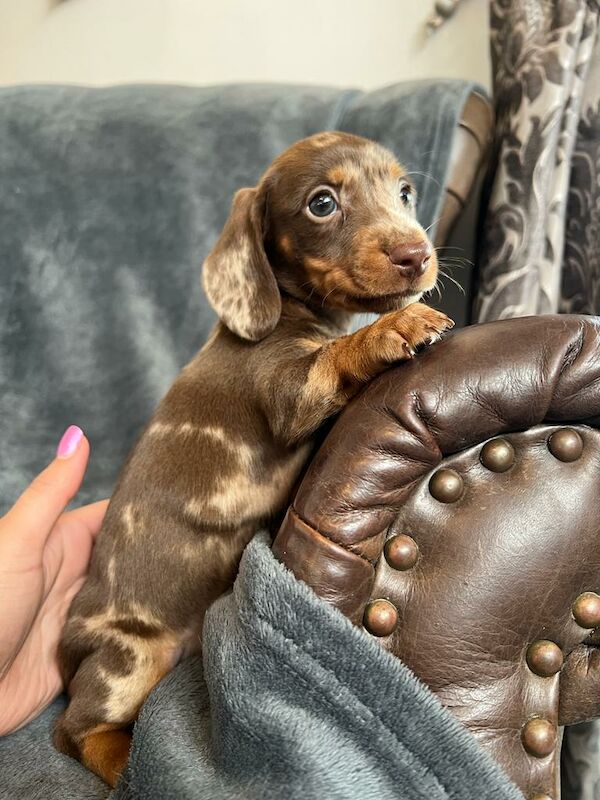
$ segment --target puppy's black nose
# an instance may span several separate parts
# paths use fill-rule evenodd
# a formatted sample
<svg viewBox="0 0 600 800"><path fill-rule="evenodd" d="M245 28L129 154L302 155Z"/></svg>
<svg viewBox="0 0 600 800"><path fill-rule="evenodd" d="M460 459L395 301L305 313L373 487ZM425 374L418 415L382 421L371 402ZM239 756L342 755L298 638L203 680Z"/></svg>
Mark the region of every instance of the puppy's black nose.
<svg viewBox="0 0 600 800"><path fill-rule="evenodd" d="M432 255L432 248L430 243L426 240L418 242L411 242L403 243L397 246L389 253L389 257L392 263L397 266L404 276L408 278L415 278L420 276L424 273L428 266Z"/></svg>

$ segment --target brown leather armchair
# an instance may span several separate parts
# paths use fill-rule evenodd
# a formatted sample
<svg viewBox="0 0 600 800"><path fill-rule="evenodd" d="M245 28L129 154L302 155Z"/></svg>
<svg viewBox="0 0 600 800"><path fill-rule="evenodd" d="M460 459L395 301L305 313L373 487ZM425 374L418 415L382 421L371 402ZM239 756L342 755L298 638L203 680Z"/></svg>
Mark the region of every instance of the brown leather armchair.
<svg viewBox="0 0 600 800"><path fill-rule="evenodd" d="M504 321L468 328L423 352L413 362L387 372L363 392L341 416L312 461L273 544L275 554L301 579L412 669L471 732L529 798L559 798L560 746L563 726L600 715L600 513L600 362L600 326L595 318L556 316Z"/></svg>

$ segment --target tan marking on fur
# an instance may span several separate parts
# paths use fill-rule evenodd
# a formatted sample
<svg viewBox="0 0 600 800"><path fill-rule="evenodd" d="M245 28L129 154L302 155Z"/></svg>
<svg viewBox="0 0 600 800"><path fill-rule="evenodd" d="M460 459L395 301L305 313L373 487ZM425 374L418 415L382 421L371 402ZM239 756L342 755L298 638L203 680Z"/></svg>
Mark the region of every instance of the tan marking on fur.
<svg viewBox="0 0 600 800"><path fill-rule="evenodd" d="M332 295L338 295L341 293L356 293L360 288L356 284L349 273L346 265L338 265L327 260L314 257L305 257L304 262L306 271L311 283L322 297L328 296L333 299Z"/></svg>
<svg viewBox="0 0 600 800"><path fill-rule="evenodd" d="M326 148L335 144L339 143L341 137L340 137L339 133L333 132L321 132L323 133L316 134L310 137L310 143L317 148Z"/></svg>
<svg viewBox="0 0 600 800"><path fill-rule="evenodd" d="M122 519L125 526L125 532L128 537L133 537L135 533L135 525L136 523L133 505L130 503L124 506L122 514Z"/></svg>
<svg viewBox="0 0 600 800"><path fill-rule="evenodd" d="M342 179L340 182L344 182L346 184L354 183L360 185L366 190L365 181L365 174L363 169L351 161L346 161L339 165L336 169Z"/></svg>
<svg viewBox="0 0 600 800"><path fill-rule="evenodd" d="M375 144L369 144L362 149L360 163L353 159L346 159L331 169L328 173L328 178L332 183L351 188L360 193L361 202L371 206L374 217L387 215L390 209L396 208L399 213L404 210L399 197L396 182L399 177L405 174L401 165L390 159L388 154ZM386 176L392 176L393 181L386 180ZM376 209L381 208L381 215Z"/></svg>
<svg viewBox="0 0 600 800"><path fill-rule="evenodd" d="M141 703L140 698L144 699L165 674L174 666L177 649L177 643L174 636L164 636L150 640L128 634L123 637L127 642L127 646L133 650L135 663L132 672L127 676L116 675L103 667L99 668L100 677L105 683L110 694L104 704L104 718L109 723L116 724L127 723L136 715Z"/></svg>
<svg viewBox="0 0 600 800"><path fill-rule="evenodd" d="M279 463L267 478L265 483L259 482L250 476L242 469L235 475L226 477L219 482L218 489L207 499L192 499L185 506L186 512L194 518L201 519L211 512L217 511L219 516L225 517L228 521L237 523L258 518L266 518L288 498L296 478L308 454L310 445L305 445L296 450L284 463Z"/></svg>
<svg viewBox="0 0 600 800"><path fill-rule="evenodd" d="M207 426L199 429L199 433L210 437L216 439L227 447L233 455L237 456L242 466L247 468L251 465L256 455L257 451L241 439L234 440L226 430L226 429L219 426Z"/></svg>
<svg viewBox="0 0 600 800"><path fill-rule="evenodd" d="M235 317L236 326L242 336L251 336L254 326L252 311L252 298L241 304L239 308L235 305L238 300L238 295L243 292L247 295L255 295L256 289L251 273L250 262L252 255L252 246L250 240L244 236L240 240L237 246L231 245L227 251L229 266L231 296L222 301L224 309Z"/></svg>
<svg viewBox="0 0 600 800"><path fill-rule="evenodd" d="M190 566L204 562L206 559L206 554L210 552L210 559L217 565L230 563L232 558L239 554L240 547L239 542L240 538L236 532L232 535L225 536L220 532L205 533L195 541L185 543L178 551ZM241 538L246 538L244 533Z"/></svg>
<svg viewBox="0 0 600 800"><path fill-rule="evenodd" d="M339 165L329 170L326 176L327 177L327 181L335 185L343 185L347 176L344 165Z"/></svg>
<svg viewBox="0 0 600 800"><path fill-rule="evenodd" d="M155 615L146 607L137 602L128 602L127 612L138 618L145 624L149 626L161 627L163 623L160 618Z"/></svg>
<svg viewBox="0 0 600 800"><path fill-rule="evenodd" d="M323 296L344 293L355 294L360 290L353 278L345 267L330 263L327 271L321 273L311 274L311 270L307 268L307 272L316 286L319 292Z"/></svg>
<svg viewBox="0 0 600 800"><path fill-rule="evenodd" d="M331 265L330 261L326 260L326 259L308 256L303 259L304 264L308 271L312 271L320 273L326 273L330 269Z"/></svg>
<svg viewBox="0 0 600 800"><path fill-rule="evenodd" d="M114 730L112 725L104 724L97 726L84 736L81 746L81 760L85 766L99 776L114 789L128 761L131 742L131 735L121 730Z"/></svg>
<svg viewBox="0 0 600 800"><path fill-rule="evenodd" d="M159 422L154 422L148 429L148 434L155 436L161 436L170 435L173 429L173 425Z"/></svg>
<svg viewBox="0 0 600 800"><path fill-rule="evenodd" d="M149 638L120 630L110 625L125 616L132 616L149 626L160 628L164 625L149 609L134 601L118 611L113 604L105 612L80 620L88 632L99 634L133 652L134 667L129 675L116 675L104 667L99 667L99 675L110 693L105 705L104 719L111 724L118 724L130 721L139 708L140 698L144 699L152 688L177 661L178 638L173 634L165 633L156 637Z"/></svg>
<svg viewBox="0 0 600 800"><path fill-rule="evenodd" d="M107 575L110 586L113 587L116 581L116 558L113 554L109 560L107 567Z"/></svg>
<svg viewBox="0 0 600 800"><path fill-rule="evenodd" d="M159 436L186 435L203 433L204 430L202 426L199 426L190 422L186 422L177 424L155 422L149 429L148 432L150 435Z"/></svg>
<svg viewBox="0 0 600 800"><path fill-rule="evenodd" d="M319 349L323 346L323 342L317 339L309 338L301 338L297 340L297 345L299 349L307 353L312 353Z"/></svg>
<svg viewBox="0 0 600 800"><path fill-rule="evenodd" d="M103 612L87 617L79 617L86 630L92 633L100 633L115 639L121 644L129 644L129 638L135 634L121 632L110 625L124 616L134 616L146 625L160 628L164 623L146 607L136 602L129 602L126 606L118 609L112 602Z"/></svg>
<svg viewBox="0 0 600 800"><path fill-rule="evenodd" d="M279 245L283 253L290 259L293 254L293 247L291 237L287 234L283 234L279 239Z"/></svg>
<svg viewBox="0 0 600 800"><path fill-rule="evenodd" d="M327 358L323 358L316 361L310 369L302 393L307 404L313 404L318 394L322 390L330 394L335 394L340 389L340 376L339 371L333 359Z"/></svg>

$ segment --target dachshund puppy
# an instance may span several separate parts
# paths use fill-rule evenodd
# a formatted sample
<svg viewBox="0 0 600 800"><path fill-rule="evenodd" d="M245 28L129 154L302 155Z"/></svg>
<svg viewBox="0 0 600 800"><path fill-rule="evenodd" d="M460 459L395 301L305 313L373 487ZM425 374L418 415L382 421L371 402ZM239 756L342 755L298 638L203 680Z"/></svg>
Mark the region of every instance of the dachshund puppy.
<svg viewBox="0 0 600 800"><path fill-rule="evenodd" d="M414 189L391 153L373 142L345 133L325 132L300 141L277 158L256 187L237 191L226 226L204 265L204 288L220 319L206 345L184 369L168 393L124 466L95 547L88 579L71 606L58 657L71 702L55 728L55 745L114 786L127 762L131 725L149 692L180 659L199 649L203 618L208 605L232 585L243 548L256 531L281 513L311 448L311 438L326 419L342 409L364 384L394 363L411 358L418 346L431 342L454 324L444 315L416 301L437 282L437 257L422 227L416 222ZM353 312L382 312L375 323L348 335Z"/></svg>

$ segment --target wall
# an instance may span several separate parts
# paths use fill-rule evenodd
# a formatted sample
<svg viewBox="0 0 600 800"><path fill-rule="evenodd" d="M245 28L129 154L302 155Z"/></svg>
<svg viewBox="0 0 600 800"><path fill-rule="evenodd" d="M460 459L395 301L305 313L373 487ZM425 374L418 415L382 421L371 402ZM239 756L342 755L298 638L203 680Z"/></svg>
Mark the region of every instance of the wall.
<svg viewBox="0 0 600 800"><path fill-rule="evenodd" d="M487 0L464 0L452 21L428 40L424 35L424 24L434 0L215 0L41 0L0 0L0 85L27 82L71 82L95 84L126 82L170 82L204 84L237 81L273 81L309 82L369 88L401 80L431 77L465 77L490 85L487 37Z"/></svg>

